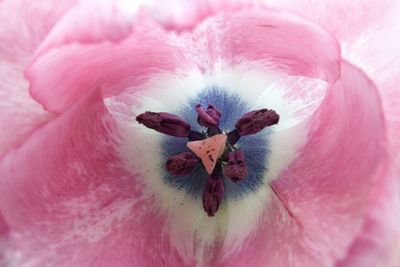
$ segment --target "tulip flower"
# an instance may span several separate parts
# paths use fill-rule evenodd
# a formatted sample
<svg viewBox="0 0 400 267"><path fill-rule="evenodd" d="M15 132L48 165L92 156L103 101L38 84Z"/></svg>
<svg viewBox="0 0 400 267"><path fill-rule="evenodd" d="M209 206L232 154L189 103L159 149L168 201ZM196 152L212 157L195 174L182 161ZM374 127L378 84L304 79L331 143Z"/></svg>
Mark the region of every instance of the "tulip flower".
<svg viewBox="0 0 400 267"><path fill-rule="evenodd" d="M400 158L399 88L400 80L400 1L289 0L141 1L106 0L95 1L73 0L2 0L0 7L0 266L74 266L85 267L110 266L125 267L180 266L331 267L397 267L400 263Z"/></svg>

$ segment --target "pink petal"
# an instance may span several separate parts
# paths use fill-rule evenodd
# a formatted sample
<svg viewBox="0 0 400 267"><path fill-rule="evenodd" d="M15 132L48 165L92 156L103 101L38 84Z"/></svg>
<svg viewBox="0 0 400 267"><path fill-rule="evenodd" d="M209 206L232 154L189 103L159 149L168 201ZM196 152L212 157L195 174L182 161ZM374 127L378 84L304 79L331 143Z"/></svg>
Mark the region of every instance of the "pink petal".
<svg viewBox="0 0 400 267"><path fill-rule="evenodd" d="M268 0L264 1L258 1L271 6L281 9L287 9L308 18L332 32L334 35L342 41L346 39L349 40L362 34L368 27L372 27L382 19L390 10L396 6L397 1L389 0L384 0L378 3L372 0L356 0L351 2L344 0L329 0L325 1L311 0L298 1L292 0Z"/></svg>
<svg viewBox="0 0 400 267"><path fill-rule="evenodd" d="M400 122L399 118L400 110L400 92L399 88L400 78L400 22L399 18L400 12L400 2L395 0L375 1L371 0L345 1L319 1L309 0L305 1L279 0L268 0L268 4L278 7L283 7L300 14L322 26L334 34L342 45L343 57L366 72L377 86L382 100L388 138L391 148L395 151L400 151ZM371 213L364 226L366 234L361 234L360 240L353 244L354 257L349 253L350 259L345 260L346 264L354 263L354 266L370 266L360 260L368 260L371 266L390 266L387 264L377 264L377 261L385 259L390 261L392 257L387 254L390 246L395 248L397 256L397 263L392 266L400 266L400 236L386 233L380 229L393 229L389 224L394 219L389 217L385 221L375 219L377 213L381 211L382 217L389 216L384 209L375 208ZM400 158L394 153L392 166L400 166ZM388 203L392 203L391 194L387 194L385 204L390 207ZM371 232L381 236L376 240L371 236ZM378 198L376 206L382 205ZM389 208L394 216L394 208ZM382 251L379 247L388 247ZM397 242L397 249L392 243ZM367 250L361 248L374 247Z"/></svg>
<svg viewBox="0 0 400 267"><path fill-rule="evenodd" d="M368 211L361 230L352 244L345 258L338 263L336 267L344 267L363 266L367 267L382 266L387 266L394 267L400 265L400 231L398 223L400 220L400 209L398 169L395 165L389 166L384 165L379 171L377 175L379 180L371 196Z"/></svg>
<svg viewBox="0 0 400 267"><path fill-rule="evenodd" d="M0 266L5 266L4 260L5 262L5 257L4 253L6 249L7 243L7 234L9 229L8 226L4 220L4 219L1 213L0 214Z"/></svg>
<svg viewBox="0 0 400 267"><path fill-rule="evenodd" d="M123 90L144 82L152 75L161 71L171 71L178 65L185 65L186 61L181 51L168 43L172 43L176 46L182 46L165 34L155 22L146 19L144 15L136 18L132 16L129 20L122 21L136 24L134 34L128 36L128 26L122 22L118 13L112 13L110 18L107 9L103 10L106 14L98 13L92 13L92 9L80 7L72 11L52 31L35 59L26 71L26 75L31 83L30 91L33 97L37 100L48 110L59 112L64 111L83 96L89 93L91 88L97 85L105 84L103 94L107 96L117 94ZM126 37L124 41L117 43L96 41L119 40ZM89 25L92 21L96 21L95 25ZM76 30L75 26L83 27ZM117 38L112 34L117 33ZM86 18L85 14L90 14Z"/></svg>
<svg viewBox="0 0 400 267"><path fill-rule="evenodd" d="M277 111L282 117L281 121L276 127L282 130L293 126L311 115L321 103L329 83L333 83L338 77L340 69L340 51L336 40L321 28L292 14L264 8L248 8L240 12L224 13L208 19L198 26L193 32L194 47L193 58L201 70L207 74L217 73L214 86L222 87L228 85L227 89L249 100L254 105L252 109L260 109L266 106ZM235 76L226 81L225 75L232 71ZM234 79L239 82L229 82ZM217 71L222 68L221 74Z"/></svg>
<svg viewBox="0 0 400 267"><path fill-rule="evenodd" d="M226 13L204 23L196 33L194 37L195 41L206 45L203 51L210 54L207 62L211 62L211 66L218 59L222 59L233 65L245 62L256 62L269 70L282 71L289 74L323 79L331 83L337 79L339 74L339 67L340 51L335 39L317 26L292 14L263 8L259 9L246 9L242 12Z"/></svg>
<svg viewBox="0 0 400 267"><path fill-rule="evenodd" d="M124 168L117 151L120 139L114 120L105 108L98 89L73 106L70 110L36 131L20 148L11 151L0 161L0 210L9 224L13 233L13 241L16 245L20 259L17 265L21 266L28 263L34 266L50 265L55 266L158 266L163 264L179 266L181 258L170 248L168 232L165 216L160 213L155 205L154 196L145 192L143 184L138 182L138 175L127 172Z"/></svg>
<svg viewBox="0 0 400 267"><path fill-rule="evenodd" d="M205 1L193 0L171 0L167 2L163 1L153 1L145 5L148 12L152 15L153 19L160 22L167 30L182 31L191 30L197 26L200 22L210 16L212 16L219 12L227 11L228 12L237 11L243 8L252 6L251 2L246 0L238 1L228 1L224 0L218 1L203 0Z"/></svg>
<svg viewBox="0 0 400 267"><path fill-rule="evenodd" d="M0 4L0 19L1 23L0 36L0 133L0 156L11 147L19 144L36 128L43 124L51 117L48 113L44 111L40 105L31 99L28 90L28 83L24 78L22 72L28 61L33 54L35 50L59 18L73 6L76 1L58 1L56 6L52 5L53 1L44 0L39 3L22 0L17 0L13 1L2 1Z"/></svg>
<svg viewBox="0 0 400 267"><path fill-rule="evenodd" d="M4 219L1 213L0 214L0 236L4 234L8 231L8 226L4 220Z"/></svg>
<svg viewBox="0 0 400 267"><path fill-rule="evenodd" d="M139 5L134 2L103 0L94 2L88 1L83 1L72 9L58 22L56 27L49 34L36 53L37 56L47 52L52 48L73 43L94 43L104 41L109 41L118 42L124 39L131 33Z"/></svg>
<svg viewBox="0 0 400 267"><path fill-rule="evenodd" d="M369 200L377 196L375 189L377 179L381 178L381 173L376 172L378 167L385 163L385 133L380 101L374 86L361 71L345 62L342 65L342 77L331 89L318 111L306 125L312 128L308 140L298 156L271 186L274 192L274 200L270 207L266 207L264 217L258 227L243 245L243 250L234 255L227 255L219 266L264 266L301 266L308 267L331 266L346 256L349 248L362 227L363 220L369 205ZM379 228L381 232L392 233L390 229Z"/></svg>
<svg viewBox="0 0 400 267"><path fill-rule="evenodd" d="M398 133L400 130L400 120L397 118L400 113L400 90L398 90L398 85L400 81L400 2L396 0L386 0L382 1L366 0L349 1L343 0L329 0L325 1L313 0L302 1L284 0L267 0L263 2L274 7L287 9L303 16L315 22L334 34L341 44L344 58L365 71L372 80L376 83L382 98L390 142L400 151L400 140Z"/></svg>

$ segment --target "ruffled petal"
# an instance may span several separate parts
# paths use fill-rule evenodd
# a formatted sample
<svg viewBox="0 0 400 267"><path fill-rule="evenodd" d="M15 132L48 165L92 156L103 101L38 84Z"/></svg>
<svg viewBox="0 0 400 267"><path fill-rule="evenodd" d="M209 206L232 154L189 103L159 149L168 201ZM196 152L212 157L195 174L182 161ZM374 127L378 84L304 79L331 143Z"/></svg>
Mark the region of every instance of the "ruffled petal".
<svg viewBox="0 0 400 267"><path fill-rule="evenodd" d="M28 84L23 75L23 69L35 51L57 20L61 17L74 5L76 1L60 1L54 6L52 1L46 0L33 3L31 1L19 0L14 1L1 1L0 6L0 20L2 26L0 30L0 126L0 155L11 147L19 144L36 128L43 124L52 117L43 110L41 106L32 99L28 91Z"/></svg>
<svg viewBox="0 0 400 267"><path fill-rule="evenodd" d="M178 48L180 44L176 43L159 28L157 24L143 16L125 18L122 4L120 12L100 6L100 13L94 13L86 4L71 11L53 30L39 51L35 59L26 71L26 75L31 83L30 90L33 97L37 100L48 110L56 112L63 112L81 97L87 94L94 86L104 85L103 95L107 96L116 94L122 90L141 83L154 73L161 71L172 70L177 66L185 65L186 59ZM76 31L76 24L86 25L81 30ZM129 34L131 26L134 25L134 34ZM118 40L121 42L105 42Z"/></svg>
<svg viewBox="0 0 400 267"><path fill-rule="evenodd" d="M165 222L165 217L157 208L153 195L146 191L139 179L140 174L127 172L121 162L117 148L121 142L115 122L103 104L99 89L81 100L68 111L35 132L22 146L7 153L0 163L0 211L8 222L13 233L13 239L19 259L16 266L42 266L46 265L57 266L137 266L182 265L178 254L170 247L168 226Z"/></svg>
<svg viewBox="0 0 400 267"><path fill-rule="evenodd" d="M233 265L238 266L250 265L257 266L305 266L309 267L330 266L347 255L347 251L356 236L360 232L370 199L375 196L374 187L379 178L378 167L385 163L386 155L386 144L385 130L380 101L374 86L363 73L353 66L345 62L342 65L342 77L329 91L321 106L309 121L305 121L303 127L309 127L308 141L299 152L297 157L279 176L271 185L274 197L273 203L265 208L264 218L242 246L242 250L232 255L225 255L219 266ZM296 134L299 129L292 129ZM391 230L380 229L385 232Z"/></svg>

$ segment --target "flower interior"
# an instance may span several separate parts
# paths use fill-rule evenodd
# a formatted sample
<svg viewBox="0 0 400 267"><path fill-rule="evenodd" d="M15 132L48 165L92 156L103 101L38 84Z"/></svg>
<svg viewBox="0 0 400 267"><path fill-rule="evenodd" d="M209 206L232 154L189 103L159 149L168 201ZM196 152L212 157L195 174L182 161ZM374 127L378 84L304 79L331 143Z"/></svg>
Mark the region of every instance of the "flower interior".
<svg viewBox="0 0 400 267"><path fill-rule="evenodd" d="M197 114L197 124L201 126L202 130L198 131L187 121L179 116L170 113L146 111L136 117L137 122L146 127L175 138L185 139L185 147L177 146L178 151L168 157L165 163L165 169L173 178L189 180L189 183L196 183L195 179L199 179L198 174L206 178L202 187L202 201L203 207L208 216L214 216L218 210L225 196L225 187L228 181L239 184L246 180L252 170L246 163L245 149L238 144L240 139L259 134L264 129L278 123L280 117L274 110L265 108L249 111L237 119L233 129L226 130L220 126L223 116L232 116L232 114L225 114L214 104L209 102L206 108L197 102L193 107ZM225 107L235 103L224 103ZM215 91L210 94L215 95Z"/></svg>

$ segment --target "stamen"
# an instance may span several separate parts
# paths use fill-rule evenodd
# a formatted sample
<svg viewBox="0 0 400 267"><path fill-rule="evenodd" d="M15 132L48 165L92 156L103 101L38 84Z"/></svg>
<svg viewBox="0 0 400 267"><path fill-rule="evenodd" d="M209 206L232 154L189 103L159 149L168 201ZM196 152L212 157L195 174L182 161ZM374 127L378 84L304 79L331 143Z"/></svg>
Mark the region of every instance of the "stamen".
<svg viewBox="0 0 400 267"><path fill-rule="evenodd" d="M186 176L191 174L194 170L198 161L198 159L196 156L189 152L185 152L180 154L170 157L167 161L165 166L167 171L176 176Z"/></svg>
<svg viewBox="0 0 400 267"><path fill-rule="evenodd" d="M185 121L179 117L175 115L169 113L163 112L156 113L147 111L147 112L141 114L136 117L136 119L139 123L144 125L149 128L165 134L177 137L188 137L191 126Z"/></svg>
<svg viewBox="0 0 400 267"><path fill-rule="evenodd" d="M236 182L244 180L248 175L248 169L244 159L244 152L241 150L236 150L238 151L230 152L228 157L229 157L228 161L224 167L223 172L225 176L229 177L232 181L236 183Z"/></svg>
<svg viewBox="0 0 400 267"><path fill-rule="evenodd" d="M237 129L236 129L234 130L233 130L227 134L227 142L232 146L234 146L240 138L241 137Z"/></svg>
<svg viewBox="0 0 400 267"><path fill-rule="evenodd" d="M206 135L203 133L201 133L196 131L190 130L188 136L189 141L195 141L202 140L206 138Z"/></svg>
<svg viewBox="0 0 400 267"><path fill-rule="evenodd" d="M279 116L274 110L264 109L259 110L251 111L242 116L238 121L235 126L237 129L240 136L255 134L262 130L266 127L279 123Z"/></svg>
<svg viewBox="0 0 400 267"><path fill-rule="evenodd" d="M212 105L208 105L208 107L206 111L200 104L198 104L194 107L196 107L196 111L198 112L198 116L197 120L200 125L208 128L214 126L218 126L220 122L221 112Z"/></svg>
<svg viewBox="0 0 400 267"><path fill-rule="evenodd" d="M214 216L223 200L224 196L224 186L221 173L221 169L220 168L216 168L212 175L207 179L206 184L204 188L202 199L203 205L204 210L206 211L209 217L210 217Z"/></svg>
<svg viewBox="0 0 400 267"><path fill-rule="evenodd" d="M212 126L208 128L207 131L207 135L210 137L220 134L222 134L222 132L219 128L219 127L216 126Z"/></svg>

